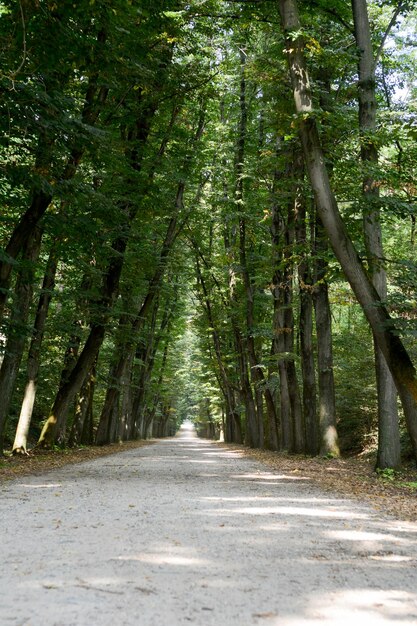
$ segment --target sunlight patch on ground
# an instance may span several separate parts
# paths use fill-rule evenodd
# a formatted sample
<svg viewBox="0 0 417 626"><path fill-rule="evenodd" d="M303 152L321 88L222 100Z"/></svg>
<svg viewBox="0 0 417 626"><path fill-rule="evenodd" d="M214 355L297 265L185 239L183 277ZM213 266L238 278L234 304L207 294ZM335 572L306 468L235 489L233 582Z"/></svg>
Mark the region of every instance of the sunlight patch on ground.
<svg viewBox="0 0 417 626"><path fill-rule="evenodd" d="M80 587L88 590L115 593L120 593L116 591L110 591L116 587L123 588L129 583L129 578L113 577L89 577L70 579L61 579L49 578L26 582L21 585L26 589L30 589L37 590L41 589L52 590L68 590L69 587Z"/></svg>
<svg viewBox="0 0 417 626"><path fill-rule="evenodd" d="M162 565L198 566L207 566L211 563L206 560L193 557L182 556L178 554L148 553L143 553L135 555L118 556L113 560L126 561L138 561L144 563Z"/></svg>
<svg viewBox="0 0 417 626"><path fill-rule="evenodd" d="M307 477L287 475L288 474L273 474L265 473L247 474L231 475L231 478L242 480L250 480L277 481L281 480L304 481L310 481L311 479Z"/></svg>
<svg viewBox="0 0 417 626"><path fill-rule="evenodd" d="M263 501L261 502L268 501L276 501L279 499L274 497L268 496L254 496L242 497L238 496L234 497L221 497L211 496L209 497L205 497L201 498L202 501L206 501L211 502L209 501L220 502L244 502Z"/></svg>
<svg viewBox="0 0 417 626"><path fill-rule="evenodd" d="M411 557L401 555L393 554L387 554L383 555L371 555L369 558L372 560L388 562L394 563L405 562L413 561L414 559Z"/></svg>
<svg viewBox="0 0 417 626"><path fill-rule="evenodd" d="M218 464L218 461L211 459L198 460L194 459L191 459L187 460L182 461L186 463L197 464Z"/></svg>
<svg viewBox="0 0 417 626"><path fill-rule="evenodd" d="M192 452L192 453L199 452L203 452L205 455L207 448L205 447L200 448L193 445L193 446L181 444L178 444L178 445L182 451L186 451L188 450Z"/></svg>
<svg viewBox="0 0 417 626"><path fill-rule="evenodd" d="M118 577L90 577L86 578L77 578L75 582L95 585L116 585L121 583L121 579Z"/></svg>
<svg viewBox="0 0 417 626"><path fill-rule="evenodd" d="M305 617L287 618L283 617L269 621L270 626L305 626L312 623L319 623L335 626L352 626L352 623L370 626L383 626L397 622L405 626L416 624L417 612L416 595L399 590L375 590L354 589L332 593L329 598L322 595L310 599L310 604L305 612Z"/></svg>
<svg viewBox="0 0 417 626"><path fill-rule="evenodd" d="M379 533L375 533L363 531L351 530L339 530L335 531L328 531L326 536L333 538L351 541L392 541L396 543L408 543L403 539L394 535Z"/></svg>
<svg viewBox="0 0 417 626"><path fill-rule="evenodd" d="M242 453L237 452L233 451L227 452L209 452L205 451L202 453L206 456L212 456L228 458L243 458L245 455Z"/></svg>
<svg viewBox="0 0 417 626"><path fill-rule="evenodd" d="M205 559L201 559L193 548L177 545L174 541L166 544L162 543L153 546L151 550L142 552L114 557L113 560L124 561L136 561L144 563L162 565L197 566L206 566L210 565L210 561Z"/></svg>
<svg viewBox="0 0 417 626"><path fill-rule="evenodd" d="M26 484L22 483L18 485L18 487L34 489L43 488L53 488L62 487L62 483L55 483L35 484Z"/></svg>
<svg viewBox="0 0 417 626"><path fill-rule="evenodd" d="M207 510L203 513L208 516L219 515L231 515L235 516L240 514L253 516L260 515L281 515L325 518L348 519L366 519L368 515L346 511L310 508L302 507L249 507L243 508Z"/></svg>
<svg viewBox="0 0 417 626"><path fill-rule="evenodd" d="M287 502L294 503L296 499L287 497L275 496L272 494L261 494L258 496L249 496L245 497L237 496L233 497L209 496L200 499L204 501L239 502L244 502L257 501L268 502L272 501L278 503ZM309 498L297 498L295 502L299 503L312 504L315 506L319 505L334 506L334 501L330 501L322 498L316 498L313 497ZM338 511L342 511L339 505Z"/></svg>

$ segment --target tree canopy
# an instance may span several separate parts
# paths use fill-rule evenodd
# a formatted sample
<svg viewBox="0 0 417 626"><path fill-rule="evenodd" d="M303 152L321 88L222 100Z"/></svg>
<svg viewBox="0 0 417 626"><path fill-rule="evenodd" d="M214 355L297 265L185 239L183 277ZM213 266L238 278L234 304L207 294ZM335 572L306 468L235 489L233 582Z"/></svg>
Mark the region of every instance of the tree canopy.
<svg viewBox="0 0 417 626"><path fill-rule="evenodd" d="M192 418L203 436L293 453L333 456L374 448L378 467L397 467L403 458L417 457L416 300L416 72L415 3L372 0L327 3L320 0L204 0L197 2L120 0L65 2L42 0L1 1L0 6L1 71L0 304L0 445L22 454L31 446L101 444L173 434L182 420Z"/></svg>

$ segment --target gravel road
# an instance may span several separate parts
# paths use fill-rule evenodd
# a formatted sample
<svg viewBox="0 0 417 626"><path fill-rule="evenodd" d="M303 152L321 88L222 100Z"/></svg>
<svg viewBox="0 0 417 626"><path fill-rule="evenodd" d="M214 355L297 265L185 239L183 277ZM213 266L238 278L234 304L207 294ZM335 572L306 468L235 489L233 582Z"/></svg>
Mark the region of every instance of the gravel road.
<svg viewBox="0 0 417 626"><path fill-rule="evenodd" d="M0 594L0 626L171 626L191 624L225 626L262 624L266 626L345 625L417 624L417 524L394 521L377 513L367 505L324 494L301 475L280 475L239 453L196 438L191 430L184 427L178 437L40 475L17 479L3 484L1 501Z"/></svg>

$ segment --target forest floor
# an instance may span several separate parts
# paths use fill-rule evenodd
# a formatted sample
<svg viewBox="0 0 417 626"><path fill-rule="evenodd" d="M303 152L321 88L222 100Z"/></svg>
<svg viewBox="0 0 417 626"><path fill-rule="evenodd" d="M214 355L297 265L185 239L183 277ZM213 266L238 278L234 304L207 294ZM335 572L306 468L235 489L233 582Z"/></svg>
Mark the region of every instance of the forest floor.
<svg viewBox="0 0 417 626"><path fill-rule="evenodd" d="M154 440L142 440L138 441L132 441L121 444L114 444L102 446L85 446L74 448L57 449L53 450L39 449L29 449L27 455L21 455L13 456L10 451L6 451L4 457L0 459L0 483L17 477L40 473L59 468L69 464L79 463L141 447L145 445L150 445Z"/></svg>
<svg viewBox="0 0 417 626"><path fill-rule="evenodd" d="M3 473L0 503L1 534L0 551L0 624L14 626L183 626L191 623L200 626L311 626L345 626L366 621L367 626L417 625L417 523L395 519L386 514L391 491L366 501L373 485L356 469L358 483L369 485L359 492L354 481L345 493L345 479L352 471L351 461L324 461L313 466L306 459L285 457L197 439L192 431L185 429L175 438L101 450L99 455L81 449L79 456L61 455L61 466L51 468L47 456L26 462L26 473L18 475L19 460L4 461L15 473Z"/></svg>
<svg viewBox="0 0 417 626"><path fill-rule="evenodd" d="M290 455L262 450L255 450L232 444L221 444L217 442L216 445L237 450L250 458L260 461L276 471L284 471L293 475L302 474L325 491L332 492L366 501L378 510L382 510L400 520L417 521L417 471L415 463L407 465L400 471L387 471L378 473L374 471L375 459L373 455L354 456L341 459L309 458L299 455ZM9 454L0 461L0 482L14 478L59 468L65 465L82 462L153 444L157 440L148 440L115 444L99 447L85 447L52 451L42 450L32 450L28 456L20 456L14 457Z"/></svg>

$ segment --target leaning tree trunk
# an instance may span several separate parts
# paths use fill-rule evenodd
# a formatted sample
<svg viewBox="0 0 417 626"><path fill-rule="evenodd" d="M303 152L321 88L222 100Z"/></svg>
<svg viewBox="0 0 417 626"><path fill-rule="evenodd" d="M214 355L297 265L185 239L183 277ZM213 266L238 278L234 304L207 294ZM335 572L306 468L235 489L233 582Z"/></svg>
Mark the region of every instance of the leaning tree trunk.
<svg viewBox="0 0 417 626"><path fill-rule="evenodd" d="M395 328L395 322L390 316L386 308L368 277L355 248L348 234L331 187L314 115L308 74L304 54L304 42L300 33L301 27L295 0L280 0L281 19L287 42L287 55L293 88L296 109L299 114L299 128L306 165L315 195L318 212L336 257L362 308L393 376L402 401L417 404L417 380L415 368ZM417 459L417 420L406 417L408 431Z"/></svg>
<svg viewBox="0 0 417 626"><path fill-rule="evenodd" d="M380 218L379 197L379 185L372 172L378 162L378 150L374 138L376 131L376 113L377 109L376 94L375 65L366 0L352 0L355 36L358 49L358 67L359 79L358 83L359 125L361 144L361 159L364 166L363 191L363 219L366 251L373 284L383 302L387 297L387 279L383 261L382 231ZM384 357L374 337L375 364L378 402L378 443L377 468L397 468L401 464L400 433L398 416L396 387Z"/></svg>
<svg viewBox="0 0 417 626"><path fill-rule="evenodd" d="M15 299L13 303L11 316L9 322L8 337L5 348L5 354L0 371L0 455L3 454L5 428L18 373L28 334L28 320L30 307L32 299L35 265L39 257L42 235L42 230L36 228L27 242L27 246L22 259L22 267L19 272L15 293Z"/></svg>
<svg viewBox="0 0 417 626"><path fill-rule="evenodd" d="M14 265L14 261L28 242L41 218L46 211L51 201L52 196L41 190L34 190L30 206L29 207L14 230L6 247L3 253L4 260L0 261L0 318L2 317L5 304L8 296L10 276Z"/></svg>

